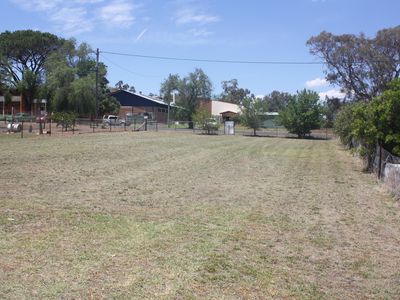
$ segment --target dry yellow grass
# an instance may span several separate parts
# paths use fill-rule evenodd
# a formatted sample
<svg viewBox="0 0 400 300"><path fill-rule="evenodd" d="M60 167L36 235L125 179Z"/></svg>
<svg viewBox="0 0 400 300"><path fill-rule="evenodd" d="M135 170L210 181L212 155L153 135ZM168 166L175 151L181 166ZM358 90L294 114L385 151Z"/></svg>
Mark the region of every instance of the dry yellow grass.
<svg viewBox="0 0 400 300"><path fill-rule="evenodd" d="M0 195L0 298L18 299L23 298L71 298L240 299L291 298L296 299L324 298L353 299L370 298L395 299L400 297L400 210L397 204L369 174L363 173L354 158L333 141L299 140L293 139L210 136L176 133L128 133L122 133L30 138L22 140L12 136L0 136L1 191Z"/></svg>

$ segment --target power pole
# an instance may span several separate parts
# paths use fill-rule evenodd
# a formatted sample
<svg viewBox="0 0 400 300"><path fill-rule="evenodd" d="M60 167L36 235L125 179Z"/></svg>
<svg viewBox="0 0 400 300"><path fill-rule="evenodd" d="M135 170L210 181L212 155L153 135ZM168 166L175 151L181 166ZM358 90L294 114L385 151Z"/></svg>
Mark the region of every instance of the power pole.
<svg viewBox="0 0 400 300"><path fill-rule="evenodd" d="M95 119L97 118L98 114L98 92L99 70L98 66L99 62L99 48L97 48L96 53L96 78L95 95Z"/></svg>

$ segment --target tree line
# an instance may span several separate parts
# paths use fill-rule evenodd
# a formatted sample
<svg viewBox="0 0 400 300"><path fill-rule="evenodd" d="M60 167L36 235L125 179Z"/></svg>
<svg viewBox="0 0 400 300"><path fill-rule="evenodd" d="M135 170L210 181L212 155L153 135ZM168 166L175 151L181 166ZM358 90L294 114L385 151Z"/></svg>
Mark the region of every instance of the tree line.
<svg viewBox="0 0 400 300"><path fill-rule="evenodd" d="M120 103L111 97L108 87L107 72L107 66L100 62L97 67L93 56L94 52L88 44L84 43L79 44L73 39L66 40L50 33L30 30L21 30L13 32L7 31L0 34L0 91L8 101L12 93L22 93L26 108L31 109L34 99L48 99L51 110L57 112L70 112L83 116L96 115L96 108L99 113L118 111ZM97 69L99 78L98 93L99 106L96 107L95 88L96 74Z"/></svg>
<svg viewBox="0 0 400 300"><path fill-rule="evenodd" d="M361 144L360 153L370 158L377 144L396 154L400 155L399 92L400 60L400 27L381 29L374 37L369 38L362 34L357 35L349 34L336 35L325 31L307 41L310 53L322 59L326 67L326 78L329 83L340 88L347 96L344 100L332 98L321 102L316 92L308 90L300 90L294 95L284 92L274 91L260 99L255 97L249 89L240 87L237 78L221 82L222 93L213 98L240 105L242 109L241 121L255 132L261 125L260 116L268 112L279 112L281 123L291 132L303 138L313 129L322 126L333 126L343 142L350 145L356 140ZM49 99L51 110L61 112L71 112L81 115L96 115L95 80L97 70L99 75L98 104L98 114L117 112L120 104L110 96L110 90L107 78L107 66L101 62L97 66L90 46L85 43L78 44L74 39L65 40L50 33L28 30L20 30L14 32L6 31L0 34L0 91L5 97L6 101L10 101L12 93L18 92L23 94L26 107L31 107L34 99ZM200 99L212 99L213 83L203 70L198 68L183 77L178 74L171 74L161 83L160 93L166 103L172 102L172 92L176 93L176 100L180 108L177 112L176 118L192 121L195 113L199 110ZM119 89L135 91L134 87L120 81L114 86Z"/></svg>
<svg viewBox="0 0 400 300"><path fill-rule="evenodd" d="M309 39L307 43L311 53L323 59L326 64L326 79L332 84L339 86L347 95L347 101L336 113L334 121L334 127L342 142L350 147L359 144L358 151L368 162L367 167L372 168L372 161L377 145L381 146L396 155L400 155L400 31L400 26L392 28L383 29L370 39L363 34L356 35L350 34L336 35L327 32L323 32L316 36Z"/></svg>

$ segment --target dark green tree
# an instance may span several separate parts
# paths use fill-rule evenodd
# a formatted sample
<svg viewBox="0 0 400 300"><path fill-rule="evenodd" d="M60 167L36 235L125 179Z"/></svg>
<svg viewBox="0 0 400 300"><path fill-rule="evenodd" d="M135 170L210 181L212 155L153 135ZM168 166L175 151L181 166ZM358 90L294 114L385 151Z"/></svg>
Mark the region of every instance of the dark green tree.
<svg viewBox="0 0 400 300"><path fill-rule="evenodd" d="M76 46L76 40L68 40L60 51L51 55L46 63L45 68L47 80L44 90L52 101L52 106L53 110L63 112L73 112L79 115L84 116L94 115L96 103L95 94L95 76L96 64L93 55L92 49L86 44ZM99 108L102 101L107 101L110 96L107 87L108 81L106 78L107 69L103 63L99 63Z"/></svg>
<svg viewBox="0 0 400 300"><path fill-rule="evenodd" d="M392 80L399 77L400 73L400 57L399 53L400 45L400 26L392 28L384 29L378 32L374 38L367 38L364 34L356 35L349 34L337 35L327 32L322 32L317 36L312 37L306 42L310 49L310 53L323 59L327 66L326 77L331 84L338 85L347 93L349 97L358 100L369 101L374 97L379 95L388 88L388 83Z"/></svg>
<svg viewBox="0 0 400 300"><path fill-rule="evenodd" d="M269 112L278 112L285 108L287 105L292 96L288 93L284 92L274 91L262 99L267 103Z"/></svg>
<svg viewBox="0 0 400 300"><path fill-rule="evenodd" d="M354 117L353 110L356 103L347 103L342 106L338 112L334 121L334 130L335 132L339 137L342 143L347 146L351 147L352 140L354 136L352 126L354 119Z"/></svg>
<svg viewBox="0 0 400 300"><path fill-rule="evenodd" d="M389 151L400 156L400 80L397 79L388 84L388 89L383 92L381 96L375 98L368 103L357 104L352 111L352 122L351 126L352 130L352 135L360 142L363 147L364 153L369 156L373 153L377 144L383 146Z"/></svg>
<svg viewBox="0 0 400 300"><path fill-rule="evenodd" d="M179 75L177 74L169 74L169 76L161 83L160 94L163 98L163 100L167 103L171 103L173 100L172 92L179 91L179 88L181 83L181 79Z"/></svg>
<svg viewBox="0 0 400 300"><path fill-rule="evenodd" d="M337 98L326 98L325 101L322 106L322 112L325 117L325 122L324 127L328 128L332 128L334 126L334 122L338 113L340 109L343 105L343 101L341 99Z"/></svg>
<svg viewBox="0 0 400 300"><path fill-rule="evenodd" d="M171 101L171 92L177 89L178 93L176 101L180 108L178 116L192 122L192 118L198 107L201 99L207 99L211 97L212 88L212 84L209 78L202 69L195 69L195 71L190 73L182 79L177 75L170 75L161 85L160 91L166 101Z"/></svg>
<svg viewBox="0 0 400 300"><path fill-rule="evenodd" d="M120 107L120 103L113 97L106 97L101 101L100 102L99 109L99 113L100 115L111 114L118 114Z"/></svg>
<svg viewBox="0 0 400 300"><path fill-rule="evenodd" d="M241 105L244 99L250 95L250 90L241 88L239 88L237 79L231 79L233 80L226 81L222 81L222 86L223 92L220 97L220 100L223 101Z"/></svg>
<svg viewBox="0 0 400 300"><path fill-rule="evenodd" d="M5 75L2 79L6 78L9 86L14 89L19 89L24 93L26 104L30 106L38 90L38 86L43 82L44 78L43 74L45 62L50 55L60 49L63 45L65 41L53 34L30 30L19 30L14 32L6 31L0 34L0 71Z"/></svg>
<svg viewBox="0 0 400 300"><path fill-rule="evenodd" d="M242 124L249 128L253 129L253 135L256 136L256 131L261 128L263 121L263 115L268 111L268 107L264 104L266 103L260 99L252 97L247 97L243 99L241 116L240 120Z"/></svg>
<svg viewBox="0 0 400 300"><path fill-rule="evenodd" d="M316 92L304 89L296 94L289 102L286 108L281 111L279 117L280 121L289 132L295 134L300 138L304 138L308 134L310 134L312 129L319 128L321 123L321 107L319 103L319 97Z"/></svg>

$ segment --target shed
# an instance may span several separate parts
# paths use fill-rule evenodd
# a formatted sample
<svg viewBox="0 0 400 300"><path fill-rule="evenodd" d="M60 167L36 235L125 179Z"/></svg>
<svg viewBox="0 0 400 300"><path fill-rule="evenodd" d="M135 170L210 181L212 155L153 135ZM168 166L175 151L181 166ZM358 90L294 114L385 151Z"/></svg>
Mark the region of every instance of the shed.
<svg viewBox="0 0 400 300"><path fill-rule="evenodd" d="M121 106L119 112L119 116L123 118L127 115L146 115L151 120L155 120L159 122L166 122L168 113L168 104L161 100L148 96L123 90L118 90L111 93L111 97L112 96L117 99Z"/></svg>

